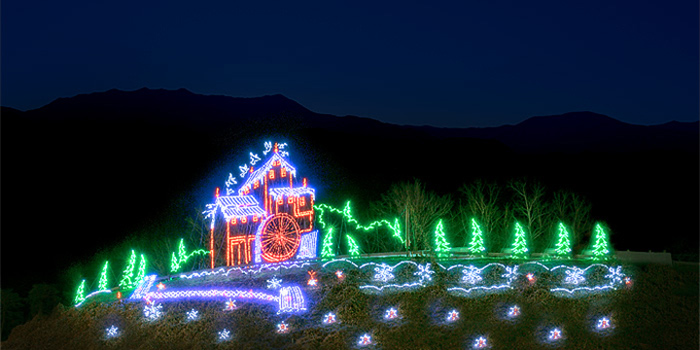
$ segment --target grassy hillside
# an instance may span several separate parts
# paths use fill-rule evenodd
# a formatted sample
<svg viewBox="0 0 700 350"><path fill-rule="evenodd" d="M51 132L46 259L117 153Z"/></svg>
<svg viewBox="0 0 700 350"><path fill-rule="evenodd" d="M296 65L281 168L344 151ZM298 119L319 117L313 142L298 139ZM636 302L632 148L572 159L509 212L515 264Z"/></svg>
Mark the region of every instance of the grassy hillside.
<svg viewBox="0 0 700 350"><path fill-rule="evenodd" d="M266 281L272 276L303 287L309 310L298 314L277 314L275 304L237 301L238 309L224 312L222 301L187 301L163 303L163 317L153 321L144 319L143 302L116 301L110 302L89 302L79 308L58 306L49 316L40 316L13 330L8 340L2 343L2 349L58 348L67 349L229 349L341 349L358 348L358 338L365 333L371 335L374 349L470 349L477 337L485 336L492 349L698 349L698 272L696 266L625 266L625 270L632 271L633 287L575 298L557 296L549 291L551 276L542 273L534 284L519 283L502 293L462 296L447 292L445 286L453 282L454 277L438 269L431 283L425 287L408 291L375 293L359 288L371 278L372 270L345 269L345 278L339 279L334 273L336 267L323 268L317 264L283 272L273 271L253 275L241 273L194 279L175 279L164 282L167 290L201 285L222 287L243 287L264 290ZM555 326L563 329L564 339L553 343L545 343L546 334ZM594 329L599 315L608 315L614 328L601 332ZM318 271L319 287L306 287L310 267ZM508 307L516 304L522 308L521 316L511 319L503 316ZM339 322L329 325L322 324L323 315L334 311ZM400 317L391 321L383 318L389 307L397 308ZM460 320L447 322L444 315L452 309L459 310ZM276 334L276 325L282 320L289 325L290 333ZM105 329L113 325L119 327L119 336L107 339ZM217 341L217 333L224 329L231 331L230 341ZM186 312L197 308L199 320L187 321Z"/></svg>

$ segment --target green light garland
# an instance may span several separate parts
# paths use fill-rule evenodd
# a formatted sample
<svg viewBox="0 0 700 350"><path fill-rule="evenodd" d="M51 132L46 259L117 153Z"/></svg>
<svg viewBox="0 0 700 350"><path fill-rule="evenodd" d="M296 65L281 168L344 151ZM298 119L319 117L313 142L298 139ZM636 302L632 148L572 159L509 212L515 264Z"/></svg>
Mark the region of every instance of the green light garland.
<svg viewBox="0 0 700 350"><path fill-rule="evenodd" d="M570 235L565 225L561 222L559 222L558 227L558 241L556 244L556 255L562 257L570 255L572 251L570 241Z"/></svg>
<svg viewBox="0 0 700 350"><path fill-rule="evenodd" d="M520 223L516 221L515 228L514 241L512 247L512 252L514 256L520 257L525 255L528 251L527 243L524 230Z"/></svg>
<svg viewBox="0 0 700 350"><path fill-rule="evenodd" d="M439 220L435 230L435 251L441 256L447 255L450 250L450 245L447 241L445 235L443 223L442 219Z"/></svg>
<svg viewBox="0 0 700 350"><path fill-rule="evenodd" d="M479 255L484 253L486 249L484 244L484 240L483 233L481 227L474 218L471 218L471 230L472 228L471 242L469 243L468 250L472 255Z"/></svg>
<svg viewBox="0 0 700 350"><path fill-rule="evenodd" d="M133 283L132 279L134 275L135 266L136 262L136 254L134 250L131 250L131 253L128 264L126 268L123 273L122 279L119 283L120 288L128 288L132 287Z"/></svg>
<svg viewBox="0 0 700 350"><path fill-rule="evenodd" d="M192 251L188 255L184 245L184 240L182 237L178 246L178 252L177 257L173 251L171 261L171 272L175 273L180 271L183 264L188 260L195 255L205 255L210 253L209 251L201 249Z"/></svg>
<svg viewBox="0 0 700 350"><path fill-rule="evenodd" d="M109 261L106 261L101 273L101 275L98 284L98 290L105 290L109 289L108 284L108 280L107 273Z"/></svg>
<svg viewBox="0 0 700 350"><path fill-rule="evenodd" d="M348 239L349 251L350 256L355 257L359 257L360 255L360 248L358 244L356 242L350 235L346 235L347 239Z"/></svg>
<svg viewBox="0 0 700 350"><path fill-rule="evenodd" d="M330 227L327 232L324 236L322 244L321 258L326 259L332 258L336 255L333 251L333 229L334 228Z"/></svg>
<svg viewBox="0 0 700 350"><path fill-rule="evenodd" d="M86 281L87 280L83 279L77 290L75 299L74 300L75 304L78 304L85 300L85 285Z"/></svg>
<svg viewBox="0 0 700 350"><path fill-rule="evenodd" d="M172 252L171 259L171 272L175 273L179 271L180 267L179 261L177 257L174 252Z"/></svg>
<svg viewBox="0 0 700 350"><path fill-rule="evenodd" d="M595 242L593 246L593 253L594 259L604 259L610 252L610 245L607 233L603 227L600 223L596 223L594 231L594 236Z"/></svg>
<svg viewBox="0 0 700 350"><path fill-rule="evenodd" d="M348 201L342 211L325 204L317 204L313 206L319 212L317 217L323 228L327 225L324 220L325 209L329 211L329 212L339 214L343 216L347 222L355 224L355 229L360 229L367 231L384 226L391 230L393 233L393 237L399 240L403 245L404 241L401 233L398 217L393 224L386 220L380 220L372 222L368 225L362 225L353 217L350 200Z"/></svg>
<svg viewBox="0 0 700 350"><path fill-rule="evenodd" d="M135 279L134 284L135 285L142 283L145 277L146 268L147 262L143 254L141 254L140 257L139 267L137 275Z"/></svg>

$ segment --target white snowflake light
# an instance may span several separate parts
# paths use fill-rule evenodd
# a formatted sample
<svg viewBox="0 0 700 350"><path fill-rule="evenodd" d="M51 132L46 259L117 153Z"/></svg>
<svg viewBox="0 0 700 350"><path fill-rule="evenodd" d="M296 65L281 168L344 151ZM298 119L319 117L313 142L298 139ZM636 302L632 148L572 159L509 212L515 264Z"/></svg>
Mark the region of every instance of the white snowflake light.
<svg viewBox="0 0 700 350"><path fill-rule="evenodd" d="M287 333L289 330L289 328L287 324L283 321L278 324L277 325L277 333Z"/></svg>
<svg viewBox="0 0 700 350"><path fill-rule="evenodd" d="M459 318L459 312L456 310L451 310L447 315L447 321L452 322L457 321Z"/></svg>
<svg viewBox="0 0 700 350"><path fill-rule="evenodd" d="M230 331L226 330L228 329L223 329L222 331L218 332L218 339L221 341L226 341L230 339Z"/></svg>
<svg viewBox="0 0 700 350"><path fill-rule="evenodd" d="M518 265L513 265L515 266L506 267L506 273L500 276L506 278L507 278L509 284L519 275L518 270Z"/></svg>
<svg viewBox="0 0 700 350"><path fill-rule="evenodd" d="M326 324L331 324L336 322L336 316L334 313L330 312L328 314L324 315L324 318L323 323Z"/></svg>
<svg viewBox="0 0 700 350"><path fill-rule="evenodd" d="M363 346L369 345L372 343L371 338L371 336L367 334L363 334L360 338L358 342L358 345Z"/></svg>
<svg viewBox="0 0 700 350"><path fill-rule="evenodd" d="M225 309L224 307L223 311L231 311L236 309L237 307L235 300L229 299L225 304Z"/></svg>
<svg viewBox="0 0 700 350"><path fill-rule="evenodd" d="M418 265L418 267L419 271L418 271L413 274L420 277L420 279L419 283L422 283L427 280L428 281L432 281L432 279L431 275L435 273L435 272L431 270L431 265L432 264L428 263L425 265Z"/></svg>
<svg viewBox="0 0 700 350"><path fill-rule="evenodd" d="M507 315L510 317L516 317L520 315L520 307L516 305L510 308L509 309Z"/></svg>
<svg viewBox="0 0 700 350"><path fill-rule="evenodd" d="M610 285L614 285L622 282L622 280L624 276L622 272L622 267L620 266L615 267L617 268L610 267L608 268L609 272L610 273L606 275L603 277L610 279Z"/></svg>
<svg viewBox="0 0 700 350"><path fill-rule="evenodd" d="M106 337L109 338L113 338L118 336L119 334L119 328L113 325L112 326L106 329Z"/></svg>
<svg viewBox="0 0 700 350"><path fill-rule="evenodd" d="M549 341L553 341L558 340L562 338L562 333L560 329L558 328L553 328L555 329L551 330L548 336Z"/></svg>
<svg viewBox="0 0 700 350"><path fill-rule="evenodd" d="M149 319L151 320L155 320L159 318L162 314L162 304L149 303L151 304L144 307L144 316Z"/></svg>
<svg viewBox="0 0 700 350"><path fill-rule="evenodd" d="M240 177L244 178L248 172L249 170L249 168L247 164L243 164L245 165L239 166L240 176Z"/></svg>
<svg viewBox="0 0 700 350"><path fill-rule="evenodd" d="M473 347L474 348L485 348L488 346L487 341L487 339L483 337L480 337L475 340Z"/></svg>
<svg viewBox="0 0 700 350"><path fill-rule="evenodd" d="M398 317L398 311L392 307L385 312L385 319L394 319Z"/></svg>
<svg viewBox="0 0 700 350"><path fill-rule="evenodd" d="M197 320L199 316L198 315L198 310L193 309L185 314L187 314L187 320Z"/></svg>
<svg viewBox="0 0 700 350"><path fill-rule="evenodd" d="M566 274L565 283L577 285L585 281L585 279L583 276L584 272L585 271L577 267L573 267L566 270Z"/></svg>
<svg viewBox="0 0 700 350"><path fill-rule="evenodd" d="M483 279L480 274L481 272L482 271L474 266L470 266L465 269L462 270L463 274L462 279L461 279L463 283L471 284L475 284L482 280Z"/></svg>
<svg viewBox="0 0 700 350"><path fill-rule="evenodd" d="M272 278L267 280L267 288L270 289L277 289L281 287L281 284L282 280L275 277Z"/></svg>
<svg viewBox="0 0 700 350"><path fill-rule="evenodd" d="M377 272L374 276L374 280L379 280L386 283L388 281L394 278L393 271L393 267L390 266L385 263L382 263L382 264L374 268L375 272Z"/></svg>
<svg viewBox="0 0 700 350"><path fill-rule="evenodd" d="M600 330L605 329L607 329L611 327L611 321L607 317L603 317L598 320L596 328Z"/></svg>

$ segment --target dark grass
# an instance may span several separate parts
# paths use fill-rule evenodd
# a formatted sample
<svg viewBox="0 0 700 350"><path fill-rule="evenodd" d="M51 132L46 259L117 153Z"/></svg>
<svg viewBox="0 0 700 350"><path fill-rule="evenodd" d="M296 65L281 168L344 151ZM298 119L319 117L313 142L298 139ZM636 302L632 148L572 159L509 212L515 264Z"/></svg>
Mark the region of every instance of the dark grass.
<svg viewBox="0 0 700 350"><path fill-rule="evenodd" d="M144 321L142 304L122 301L109 303L91 302L78 309L58 306L50 316L38 316L26 324L15 328L7 341L2 343L2 349L344 349L355 349L360 334L369 333L375 342L370 349L469 349L477 337L485 336L493 349L698 349L698 266L648 266L634 267L634 286L608 293L576 298L557 297L548 292L548 277L543 274L533 286L520 286L504 293L467 297L457 296L446 292L443 283L451 277L445 274L435 274L435 284L415 291L386 294L363 293L357 286L367 275L353 270L346 271L347 277L341 282L329 271L319 272L320 288L305 290L310 303L308 312L297 315L277 315L275 305L239 303L239 308L231 312L222 312L222 302L184 302L164 304L165 315L160 319L152 322ZM242 276L236 279L208 278L205 283L214 284L227 283L264 286L264 280L275 273L254 277ZM600 333L594 329L595 321L602 316L611 316L615 329ZM544 341L549 330L555 326L563 329L565 339L556 344ZM297 270L281 277L286 281L302 285L306 279L305 272ZM503 315L513 303L522 307L522 316L513 321ZM322 316L330 311L337 313L339 322L332 325L322 325ZM119 327L121 335L114 339L105 339L105 329L113 324ZM400 318L388 321L383 318L385 310L391 306L399 310ZM185 312L193 308L200 310L200 319L193 322L185 321ZM275 334L276 323L285 320L292 330L287 334ZM225 328L231 331L232 339L227 342L217 342L217 332ZM460 320L452 324L445 321L446 313L453 309L460 311ZM203 282L180 280L168 282L173 286Z"/></svg>

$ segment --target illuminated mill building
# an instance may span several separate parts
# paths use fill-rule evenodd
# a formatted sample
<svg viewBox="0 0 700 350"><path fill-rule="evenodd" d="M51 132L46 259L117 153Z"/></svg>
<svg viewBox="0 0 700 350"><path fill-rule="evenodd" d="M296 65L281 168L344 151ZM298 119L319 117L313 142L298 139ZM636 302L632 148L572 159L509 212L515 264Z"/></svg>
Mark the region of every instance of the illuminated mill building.
<svg viewBox="0 0 700 350"><path fill-rule="evenodd" d="M308 187L306 178L298 181L296 168L284 157L287 153L282 151L277 143L264 153L268 155L259 169L252 166L243 173L244 181L236 190L227 189L228 195L219 195L217 188L215 204L209 206L211 210L208 215L211 219L209 248L212 268L223 265L229 266L254 263L268 263L285 261L292 259L315 258L318 233L313 230L315 193L313 188Z"/></svg>

